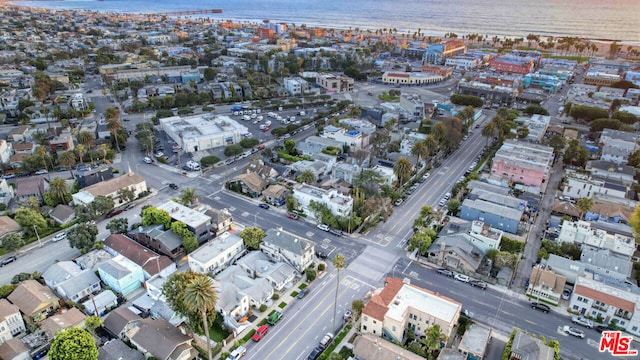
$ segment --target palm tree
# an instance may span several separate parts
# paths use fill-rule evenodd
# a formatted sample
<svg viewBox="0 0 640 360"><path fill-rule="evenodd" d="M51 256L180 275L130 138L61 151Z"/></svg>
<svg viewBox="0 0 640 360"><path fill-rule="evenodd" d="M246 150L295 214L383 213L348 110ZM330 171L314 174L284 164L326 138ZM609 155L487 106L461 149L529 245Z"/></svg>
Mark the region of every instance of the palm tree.
<svg viewBox="0 0 640 360"><path fill-rule="evenodd" d="M338 273L337 276L336 288L334 304L333 325L332 332L334 332L336 328L335 322L336 320L337 302L338 292L340 280L340 271L346 267L346 259L341 253L337 253L332 262Z"/></svg>
<svg viewBox="0 0 640 360"><path fill-rule="evenodd" d="M442 332L440 327L438 324L434 324L433 326L428 329L426 333L424 338L419 341L426 347L426 351L428 355L433 353L435 350L439 349L442 341L446 339L446 335Z"/></svg>
<svg viewBox="0 0 640 360"><path fill-rule="evenodd" d="M68 168L73 178L75 179L75 177L72 171L72 167L76 164L76 155L71 151L67 151L60 153L58 156L58 160L60 164Z"/></svg>
<svg viewBox="0 0 640 360"><path fill-rule="evenodd" d="M56 177L50 181L49 186L49 194L54 201L58 204L66 204L66 199L70 193L69 188L65 180L58 177Z"/></svg>
<svg viewBox="0 0 640 360"><path fill-rule="evenodd" d="M398 186L402 186L410 176L413 168L413 166L409 160L405 157L400 157L394 165L393 170L398 179Z"/></svg>
<svg viewBox="0 0 640 360"><path fill-rule="evenodd" d="M583 219L587 212L591 209L593 205L593 201L592 198L579 198L576 204L577 207L580 211L581 215L581 219Z"/></svg>
<svg viewBox="0 0 640 360"><path fill-rule="evenodd" d="M78 162L81 162L79 163L84 164L84 161L83 161L86 150L85 146L82 144L77 144L75 148L75 152L77 153L78 158Z"/></svg>
<svg viewBox="0 0 640 360"><path fill-rule="evenodd" d="M430 135L425 140L425 146L428 150L428 155L430 156L437 152L439 146L438 142L434 136Z"/></svg>
<svg viewBox="0 0 640 360"><path fill-rule="evenodd" d="M42 160L44 169L53 169L53 166L52 161L49 157L46 147L45 147L41 145L36 148L36 153ZM52 166L48 167L47 164L47 158L49 158L49 164Z"/></svg>
<svg viewBox="0 0 640 360"><path fill-rule="evenodd" d="M496 125L494 122L490 122L484 126L481 131L481 135L486 138L487 142L486 141L486 145L488 145L491 138L495 137L496 133Z"/></svg>
<svg viewBox="0 0 640 360"><path fill-rule="evenodd" d="M209 331L209 324L207 318L207 312L211 309L215 308L218 296L217 290L214 287L209 277L204 274L193 279L186 287L184 291L183 300L186 307L192 311L201 311L203 324L205 332L207 346L208 360L212 359Z"/></svg>
<svg viewBox="0 0 640 360"><path fill-rule="evenodd" d="M123 128L119 120L120 115L118 109L110 107L105 110L105 118L107 121L107 127L111 133L111 136L115 137L116 147L116 151L120 152L118 140L118 136L120 132Z"/></svg>
<svg viewBox="0 0 640 360"><path fill-rule="evenodd" d="M88 152L91 158L91 163L93 163L93 154L91 150L93 146L94 140L94 138L89 131L82 131L77 135L77 140L79 144L83 145Z"/></svg>
<svg viewBox="0 0 640 360"><path fill-rule="evenodd" d="M298 176L296 180L301 183L314 184L315 184L316 180L316 175L311 170L307 169L308 170L305 170Z"/></svg>
<svg viewBox="0 0 640 360"><path fill-rule="evenodd" d="M186 188L184 189L183 189L180 195L180 201L181 201L183 205L187 206L192 204L196 202L197 201L197 197L196 190L192 188Z"/></svg>
<svg viewBox="0 0 640 360"><path fill-rule="evenodd" d="M430 153L428 148L424 141L419 141L414 144L410 154L418 158L418 161L423 160L427 161L426 160Z"/></svg>

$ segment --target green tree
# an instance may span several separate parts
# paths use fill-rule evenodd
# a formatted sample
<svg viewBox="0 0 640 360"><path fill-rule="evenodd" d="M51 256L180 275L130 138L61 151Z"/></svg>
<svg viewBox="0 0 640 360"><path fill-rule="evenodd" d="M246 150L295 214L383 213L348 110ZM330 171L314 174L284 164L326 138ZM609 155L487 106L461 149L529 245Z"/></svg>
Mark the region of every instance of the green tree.
<svg viewBox="0 0 640 360"><path fill-rule="evenodd" d="M429 149L428 149L426 144L425 141L419 141L414 144L414 145L411 151L411 155L415 156L418 160L418 161L422 160L426 160L430 153Z"/></svg>
<svg viewBox="0 0 640 360"><path fill-rule="evenodd" d="M208 167L220 162L220 159L218 157L211 155L207 156L204 156L200 161L202 167Z"/></svg>
<svg viewBox="0 0 640 360"><path fill-rule="evenodd" d="M583 219L587 212L592 208L593 204L593 199L591 198L585 197L587 198L582 198L578 199L576 204L577 208L580 210L581 216L579 216Z"/></svg>
<svg viewBox="0 0 640 360"><path fill-rule="evenodd" d="M447 209L449 213L453 215L457 214L458 211L461 205L460 201L458 199L454 198L455 199L451 199L447 204Z"/></svg>
<svg viewBox="0 0 640 360"><path fill-rule="evenodd" d="M180 196L180 203L186 206L189 206L193 204L197 203L197 198L198 200L197 194L195 189L189 187L182 190Z"/></svg>
<svg viewBox="0 0 640 360"><path fill-rule="evenodd" d="M418 229L409 240L409 245L408 250L412 251L417 248L420 255L426 254L433 241L437 236L436 232L431 228L427 228L423 227Z"/></svg>
<svg viewBox="0 0 640 360"><path fill-rule="evenodd" d="M309 268L305 270L305 274L307 282L311 282L311 281L315 280L315 279L317 275L317 271L313 268Z"/></svg>
<svg viewBox="0 0 640 360"><path fill-rule="evenodd" d="M405 157L400 157L395 163L393 169L394 173L398 179L398 188L404 185L411 175L412 169L413 171L413 166L409 160Z"/></svg>
<svg viewBox="0 0 640 360"><path fill-rule="evenodd" d="M58 160L60 164L69 169L69 171L72 176L72 178L75 178L75 175L73 173L72 168L76 163L76 155L71 151L64 151L66 152L61 152L58 156Z"/></svg>
<svg viewBox="0 0 640 360"><path fill-rule="evenodd" d="M84 322L85 326L90 333L95 334L95 330L99 327L103 325L103 318L99 316L92 315L87 317Z"/></svg>
<svg viewBox="0 0 640 360"><path fill-rule="evenodd" d="M316 182L316 177L313 171L309 169L307 169L302 172L296 179L296 181L300 183L315 184Z"/></svg>
<svg viewBox="0 0 640 360"><path fill-rule="evenodd" d="M33 209L22 206L16 212L14 219L21 227L26 236L32 237L36 235L36 231L34 227L36 228L39 234L44 232L48 227L47 222L41 214L37 211Z"/></svg>
<svg viewBox="0 0 640 360"><path fill-rule="evenodd" d="M119 134L123 128L123 124L119 122L120 115L119 110L113 107L108 107L105 111L104 116L106 120L107 124L107 128L110 132L112 137L115 141L116 147L116 151L120 153L119 140Z"/></svg>
<svg viewBox="0 0 640 360"><path fill-rule="evenodd" d="M332 261L333 266L335 267L338 273L337 274L336 290L335 293L334 304L333 323L332 332L335 331L336 327L337 300L340 280L340 271L346 267L346 261L345 256L338 252Z"/></svg>
<svg viewBox="0 0 640 360"><path fill-rule="evenodd" d="M359 319L361 315L364 308L364 303L360 300L353 300L351 306L354 319L355 320Z"/></svg>
<svg viewBox="0 0 640 360"><path fill-rule="evenodd" d="M248 227L243 230L239 235L243 240L246 246L257 251L260 247L260 245L265 236L265 234L263 230L257 227Z"/></svg>
<svg viewBox="0 0 640 360"><path fill-rule="evenodd" d="M589 157L588 151L586 149L577 139L572 139L569 142L569 146L565 150L563 156L563 163L568 164L579 166L584 168Z"/></svg>
<svg viewBox="0 0 640 360"><path fill-rule="evenodd" d="M552 147L556 156L558 156L562 155L564 148L566 144L565 138L561 135L554 135L554 136L550 138L548 142L548 146Z"/></svg>
<svg viewBox="0 0 640 360"><path fill-rule="evenodd" d="M67 204L71 199L71 195L70 190L65 180L58 177L56 177L50 181L48 194L49 194L55 205L62 204Z"/></svg>
<svg viewBox="0 0 640 360"><path fill-rule="evenodd" d="M246 138L242 140L241 140L239 144L242 148L247 149L252 148L260 143L258 139L250 138Z"/></svg>
<svg viewBox="0 0 640 360"><path fill-rule="evenodd" d="M359 188L363 190L367 198L379 195L380 185L383 181L382 176L377 172L373 170L368 169L364 169L354 178L353 185L354 187Z"/></svg>
<svg viewBox="0 0 640 360"><path fill-rule="evenodd" d="M216 315L216 308L206 308L207 316L207 325L205 326L202 322L201 310L194 310L186 304L184 298L187 287L197 278L203 277L208 278L206 274L197 273L190 270L186 272L174 272L162 286L162 293L165 298L168 305L176 312L180 315L186 318L189 325L193 331L199 334L205 334L205 328L211 328Z"/></svg>
<svg viewBox="0 0 640 360"><path fill-rule="evenodd" d="M7 252L11 252L18 249L24 245L24 240L20 234L18 233L9 233L2 238L1 241L2 248L6 250Z"/></svg>
<svg viewBox="0 0 640 360"><path fill-rule="evenodd" d="M93 210L97 217L104 215L111 211L115 205L113 198L101 195L99 195L94 198L94 201L90 205L91 209Z"/></svg>
<svg viewBox="0 0 640 360"><path fill-rule="evenodd" d="M165 210L161 210L157 208L152 206L147 206L142 211L142 225L146 226L154 224L159 224L163 225L166 229L170 228L171 220L169 213Z"/></svg>
<svg viewBox="0 0 640 360"><path fill-rule="evenodd" d="M439 324L434 324L426 331L425 338L420 341L426 347L426 351L430 358L433 358L435 354L434 354L440 347L442 342L446 341L447 337L442 331Z"/></svg>
<svg viewBox="0 0 640 360"><path fill-rule="evenodd" d="M117 191L118 198L126 202L130 202L134 200L135 200L135 191L133 187L130 188L129 187L123 188L122 188Z"/></svg>
<svg viewBox="0 0 640 360"><path fill-rule="evenodd" d="M284 145L285 149L289 155L295 155L297 154L296 149L296 145L295 141L291 139L288 139L284 141Z"/></svg>
<svg viewBox="0 0 640 360"><path fill-rule="evenodd" d="M98 360L98 350L95 342L92 336L86 331L82 329L74 327L72 327L57 334L51 343L50 349L48 355L51 360Z"/></svg>
<svg viewBox="0 0 640 360"><path fill-rule="evenodd" d="M534 114L546 115L545 116L549 115L548 111L544 108L538 105L531 105L526 107L523 111L527 115L531 116Z"/></svg>
<svg viewBox="0 0 640 360"><path fill-rule="evenodd" d="M89 252L92 248L96 240L96 236L98 235L98 230L96 226L92 224L81 223L78 224L70 230L67 236L69 243L70 247L79 249L82 254Z"/></svg>
<svg viewBox="0 0 640 360"><path fill-rule="evenodd" d="M237 145L233 144L235 145L230 145L225 148L224 151L224 155L228 157L234 157L239 155L243 153L243 148L239 145Z"/></svg>
<svg viewBox="0 0 640 360"><path fill-rule="evenodd" d="M115 218L110 220L106 227L110 232L112 234L127 234L129 228L128 225L128 220L125 216L121 218Z"/></svg>
<svg viewBox="0 0 640 360"><path fill-rule="evenodd" d="M371 134L369 142L373 149L372 155L378 157L385 156L387 147L389 145L391 138L389 133L386 129L384 130L379 130Z"/></svg>
<svg viewBox="0 0 640 360"><path fill-rule="evenodd" d="M202 317L202 322L206 338L208 359L212 360L211 348L209 332L209 322L207 318L209 309L214 309L217 301L218 295L217 291L214 288L210 278L207 276L198 276L190 281L185 289L183 299L185 307L192 312L200 312Z"/></svg>

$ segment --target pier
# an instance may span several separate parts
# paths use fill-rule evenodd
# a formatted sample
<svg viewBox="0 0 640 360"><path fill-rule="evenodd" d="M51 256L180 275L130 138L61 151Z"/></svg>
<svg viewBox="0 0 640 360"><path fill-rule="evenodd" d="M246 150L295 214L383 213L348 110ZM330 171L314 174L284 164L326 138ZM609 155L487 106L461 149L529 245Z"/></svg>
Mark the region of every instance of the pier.
<svg viewBox="0 0 640 360"><path fill-rule="evenodd" d="M185 16L189 15L208 14L218 14L222 13L222 9L205 9L203 10L191 10L185 11L165 12L155 13L155 15L168 16Z"/></svg>

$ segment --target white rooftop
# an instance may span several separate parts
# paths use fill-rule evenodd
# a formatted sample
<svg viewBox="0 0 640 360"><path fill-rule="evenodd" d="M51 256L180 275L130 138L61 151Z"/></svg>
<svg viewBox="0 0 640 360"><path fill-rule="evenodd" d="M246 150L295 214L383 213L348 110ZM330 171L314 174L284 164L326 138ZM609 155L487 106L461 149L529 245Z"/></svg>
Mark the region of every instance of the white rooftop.
<svg viewBox="0 0 640 360"><path fill-rule="evenodd" d="M404 284L389 305L389 309L385 315L399 322L402 322L407 311L407 308L413 308L432 315L448 323L452 322L456 315L461 310L461 304L444 298L432 293L423 291L408 284Z"/></svg>
<svg viewBox="0 0 640 360"><path fill-rule="evenodd" d="M233 248L243 241L240 237L234 234L224 233L203 245L188 255L191 258L203 264L208 262L217 257L229 249Z"/></svg>
<svg viewBox="0 0 640 360"><path fill-rule="evenodd" d="M200 225L211 221L210 217L204 214L173 201L170 200L156 207L159 209L167 211L173 220L182 222L189 226L196 227Z"/></svg>

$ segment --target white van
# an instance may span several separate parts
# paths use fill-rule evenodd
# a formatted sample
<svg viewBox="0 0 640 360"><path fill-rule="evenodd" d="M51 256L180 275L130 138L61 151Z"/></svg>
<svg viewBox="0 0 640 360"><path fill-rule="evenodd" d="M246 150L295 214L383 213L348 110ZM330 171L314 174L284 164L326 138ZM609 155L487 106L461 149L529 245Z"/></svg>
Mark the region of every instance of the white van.
<svg viewBox="0 0 640 360"><path fill-rule="evenodd" d="M188 161L186 165L189 169L196 171L199 171L201 169L199 164L197 162L193 161Z"/></svg>
<svg viewBox="0 0 640 360"><path fill-rule="evenodd" d="M150 157L145 157L143 160L145 163L150 164L152 163L152 159L148 158Z"/></svg>

